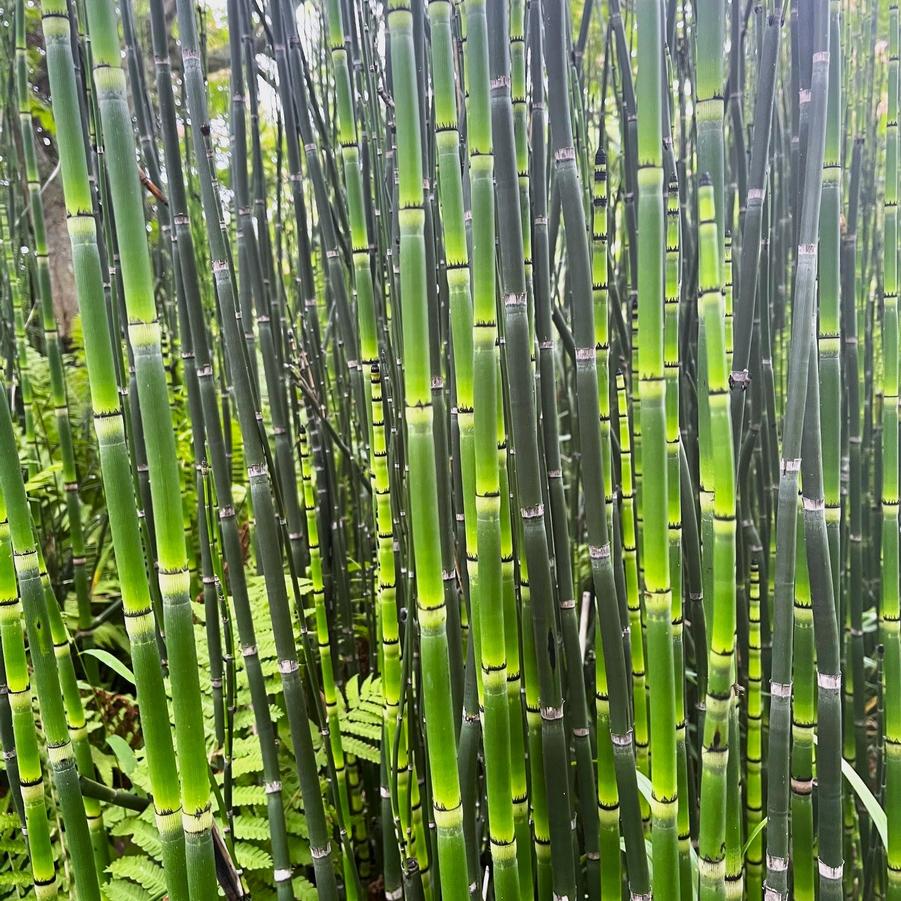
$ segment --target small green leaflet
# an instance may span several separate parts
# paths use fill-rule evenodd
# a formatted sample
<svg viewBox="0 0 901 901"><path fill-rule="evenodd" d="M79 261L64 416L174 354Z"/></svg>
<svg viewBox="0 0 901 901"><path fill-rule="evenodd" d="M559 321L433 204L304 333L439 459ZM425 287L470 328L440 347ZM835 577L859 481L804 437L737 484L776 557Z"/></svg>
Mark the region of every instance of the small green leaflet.
<svg viewBox="0 0 901 901"><path fill-rule="evenodd" d="M125 740L120 735L112 734L107 737L106 742L116 756L120 768L125 775L130 776L134 771L137 765L137 761L133 750Z"/></svg>
<svg viewBox="0 0 901 901"><path fill-rule="evenodd" d="M81 653L91 655L103 663L132 685L135 685L135 678L131 670L121 661L108 651L98 648L88 648Z"/></svg>

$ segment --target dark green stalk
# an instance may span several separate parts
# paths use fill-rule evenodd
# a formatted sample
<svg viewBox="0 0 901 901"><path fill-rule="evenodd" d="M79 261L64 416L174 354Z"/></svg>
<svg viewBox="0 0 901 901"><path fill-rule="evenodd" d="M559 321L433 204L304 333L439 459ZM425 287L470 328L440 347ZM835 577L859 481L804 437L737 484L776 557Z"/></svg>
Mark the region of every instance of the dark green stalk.
<svg viewBox="0 0 901 901"><path fill-rule="evenodd" d="M593 583L601 621L611 706L611 732L621 807L630 887L633 894L641 895L649 891L646 854L641 829L634 750L618 610L604 496L596 372L594 310L591 300L591 268L582 192L572 136L562 25L562 10L558 2L550 2L543 8L548 40L548 94L555 175L560 188L573 301L573 335L576 345L576 378L582 459L581 474L586 491L594 491L598 500L586 506L589 551ZM666 634L670 649L669 596L667 591L665 609ZM672 661L667 659L667 678L672 689ZM662 510L662 521L665 540L666 518ZM667 797L659 797L666 807ZM675 825L673 821L673 837L675 846Z"/></svg>
<svg viewBox="0 0 901 901"><path fill-rule="evenodd" d="M234 288L225 238L213 180L211 150L205 139L204 124L208 122L205 91L201 75L193 9L180 2L178 9L182 46L182 58L188 92L188 108L194 126L191 131L199 178L220 318L243 443L244 454L256 523L257 543L264 573L289 726L305 810L317 887L321 898L335 898L337 891L330 842L309 727L309 721L283 572L282 544L278 526L263 436L259 427L250 371L237 321ZM321 726L327 741L327 726L322 722Z"/></svg>
<svg viewBox="0 0 901 901"><path fill-rule="evenodd" d="M775 535L776 557L772 663L770 696L767 806L768 810L766 891L773 900L787 897L789 865L788 779L789 761L789 728L791 697L792 647L790 624L796 544L794 537L801 453L801 440L816 289L817 248L828 91L829 56L828 49L829 31L828 10L822 0L817 0L814 11L814 56L812 68L810 130L798 231L797 266L792 303L793 323L789 354Z"/></svg>

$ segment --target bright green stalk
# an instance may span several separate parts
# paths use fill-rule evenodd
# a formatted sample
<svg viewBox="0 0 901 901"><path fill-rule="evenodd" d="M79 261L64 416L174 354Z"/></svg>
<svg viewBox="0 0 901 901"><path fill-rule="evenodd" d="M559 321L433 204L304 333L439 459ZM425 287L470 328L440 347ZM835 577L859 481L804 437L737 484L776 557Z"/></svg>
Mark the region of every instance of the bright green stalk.
<svg viewBox="0 0 901 901"><path fill-rule="evenodd" d="M726 775L730 751L738 754L738 749L730 749L728 721L735 667L734 644L736 617L735 559L736 551L736 497L727 363L725 351L725 322L723 313L722 266L718 250L713 187L703 176L699 191L699 304L704 323L705 357L710 404L709 428L715 471L714 496L714 576L713 621L709 644L708 683L703 741L701 787L701 821L699 842L700 898L719 898L725 895L725 859Z"/></svg>
<svg viewBox="0 0 901 901"><path fill-rule="evenodd" d="M37 724L33 716L31 688L24 641L22 608L18 594L4 495L0 490L0 643L6 675L24 808L27 837L35 894L39 899L56 897L58 890L55 861L51 844L42 769L37 740Z"/></svg>
<svg viewBox="0 0 901 901"><path fill-rule="evenodd" d="M622 895L622 883L619 816L619 800L610 727L610 706L609 691L607 683L603 643L599 633L596 640L596 669L595 673L596 723L598 753L597 792L598 815L600 830L600 860L601 896L604 901L614 901Z"/></svg>
<svg viewBox="0 0 901 901"><path fill-rule="evenodd" d="M378 560L377 572L378 588L381 685L384 702L382 756L389 774L388 778L392 813L392 827L397 833L397 844L403 847L404 833L399 822L403 811L395 787L400 779L406 779L409 765L404 728L397 736L400 717L401 665L400 637L397 610L397 588L388 450L381 377L378 366L372 366L370 387L372 435L371 447L373 495L375 502ZM399 884L389 884L390 864L385 862L386 895L400 888ZM390 851L386 841L386 855Z"/></svg>
<svg viewBox="0 0 901 901"><path fill-rule="evenodd" d="M612 464L609 359L608 248L609 209L606 156L600 147L595 159L593 187L592 245L592 287L594 298L598 393L605 486L608 496L610 527L612 531L613 498L610 493L614 485ZM609 694L601 635L597 629L595 674L597 750L597 797L600 834L599 838L601 897L606 901L620 898L622 887L619 818L619 803L610 733Z"/></svg>
<svg viewBox="0 0 901 901"><path fill-rule="evenodd" d="M2 647L0 647L0 760L2 760L8 783L12 806L17 816L22 829L27 832L27 827L21 781L16 747L9 687L2 655ZM2 644L2 631L0 631L0 644Z"/></svg>
<svg viewBox="0 0 901 901"><path fill-rule="evenodd" d="M731 752L728 759L727 777L726 828L725 864L726 868L725 883L725 892L727 899L736 899L740 901L744 896L743 818L742 807L742 771L741 746L739 726L739 704L737 696L733 691L728 714L728 739Z"/></svg>
<svg viewBox="0 0 901 901"><path fill-rule="evenodd" d="M697 24L694 32L695 70L694 84L696 105L697 149L697 170L699 174L707 173L713 186L718 242L717 246L721 262L724 258L726 222L725 199L724 100L725 72L723 48L726 36L725 30L726 4L723 0L700 0L695 13Z"/></svg>
<svg viewBox="0 0 901 901"><path fill-rule="evenodd" d="M454 17L452 5L446 0L434 0L427 5L431 37L429 44L434 103L435 143L441 235L443 241L447 281L452 363L458 428L460 487L462 495L463 541L458 553L465 553L466 579L462 581L470 599L468 607L474 621L469 633L477 651L481 642L474 605L478 589L477 517L476 513L473 355L473 313L461 160L461 152L456 91ZM474 769L480 730L477 721L464 716L460 753ZM476 825L475 793L464 780L464 814L467 830L474 833ZM475 679L477 697L482 695L482 679ZM469 847L470 863L476 858L474 848Z"/></svg>
<svg viewBox="0 0 901 901"><path fill-rule="evenodd" d="M67 729L65 709L49 626L38 559L38 552L30 509L21 472L14 430L8 403L7 385L0 385L4 398L0 409L0 488L4 496L8 514L10 541L24 617L35 687L51 772L66 833L65 841L70 855L75 892L82 901L100 900L98 877L73 746Z"/></svg>
<svg viewBox="0 0 901 901"><path fill-rule="evenodd" d="M699 174L707 173L713 185L717 231L717 246L722 265L725 241L725 158L723 125L725 112L724 83L725 2L721 0L702 0L696 11L697 25L695 31L695 73L694 86L696 106L697 152L697 170ZM706 383L707 369L704 359L706 343L703 333L705 326L702 321L698 331L698 358L699 480L704 603L709 639L713 617L714 592L713 577L714 511L713 483L715 479L713 456L714 452L710 444L710 429L706 424L709 417L709 387Z"/></svg>
<svg viewBox="0 0 901 901"><path fill-rule="evenodd" d="M475 475L478 569L478 590L473 596L473 617L481 639L475 646L481 657L484 748L488 821L495 888L499 900L519 898L519 886L510 776L509 712L506 697L507 665L502 592L499 473L497 460L499 404L496 304L494 166L489 85L488 27L485 0L466 0L467 36L465 55L469 86L468 107L468 141L472 206L473 379L474 387Z"/></svg>
<svg viewBox="0 0 901 901"><path fill-rule="evenodd" d="M319 653L323 695L328 723L328 731L337 777L338 797L345 823L350 823L350 807L347 782L347 774L338 716L338 700L332 656L319 537L318 506L313 480L313 466L310 455L306 428L302 427L298 436L300 468L307 527L307 544L309 555L308 573L312 587L317 644ZM346 871L345 878L349 897L356 897L352 871Z"/></svg>
<svg viewBox="0 0 901 901"><path fill-rule="evenodd" d="M79 774L88 778L94 778L95 770L88 734L85 711L78 684L71 649L71 641L42 559L40 565L43 592L53 647L58 669L67 725ZM86 795L83 799L94 853L95 862L101 881L105 881L104 872L109 860L108 843L99 801Z"/></svg>
<svg viewBox="0 0 901 901"><path fill-rule="evenodd" d="M685 698L685 655L683 641L683 568L680 455L681 437L679 422L680 399L679 390L679 331L680 277L680 216L677 182L671 181L667 190L664 334L664 359L666 382L666 445L668 542L672 593L671 616L675 696L675 713L678 792L683 801L678 804L677 822L680 866L680 889L683 899L690 890L691 876L690 844L691 840L689 809L686 705Z"/></svg>
<svg viewBox="0 0 901 901"><path fill-rule="evenodd" d="M453 8L449 0L432 0L428 7L431 38L429 43L435 108L436 145L440 218L447 273L452 347L460 446L466 540L472 551L476 550L476 524L474 483L473 384L472 368L473 350L473 320L468 249L465 229L463 184L461 168L454 59Z"/></svg>
<svg viewBox="0 0 901 901"><path fill-rule="evenodd" d="M800 515L797 528L799 552L796 569L793 633L794 648L791 772L791 803L793 878L793 895L800 900L814 898L814 883L813 860L810 851L814 840L813 817L813 748L816 721L815 710L813 620L808 567L805 552L806 544Z"/></svg>
<svg viewBox="0 0 901 901"><path fill-rule="evenodd" d="M536 890L539 897L547 897L552 890L551 844L547 807L547 794L545 786L544 752L542 738L538 673L533 631L530 626L532 611L527 563L524 556L520 561L519 580L523 629L523 674L526 714L526 733L530 780L529 806L533 841L535 845Z"/></svg>
<svg viewBox="0 0 901 901"><path fill-rule="evenodd" d="M647 630L652 796L653 889L659 898L679 896L678 829L678 791L672 617L668 523L666 395L664 337L664 296L665 216L662 153L663 140L661 111L663 76L663 42L660 0L642 0L637 9L639 31L637 91L638 107L638 308L640 340L638 350L639 397L642 439L641 456L643 476L640 503L643 531L641 539Z"/></svg>
<svg viewBox="0 0 901 901"><path fill-rule="evenodd" d="M193 897L209 897L217 885L213 853L209 771L206 754L197 657L193 633L190 588L178 460L161 345L161 330L154 301L153 285L140 185L134 173L135 143L127 100L125 74L121 66L116 14L111 0L89 0L88 27L93 52L94 82L102 127L120 261L125 306L129 320L128 335L134 360L140 414L146 446L153 503L159 585L162 598L171 685L190 891Z"/></svg>
<svg viewBox="0 0 901 901"><path fill-rule="evenodd" d="M748 618L749 624L747 673L748 671L746 720L747 728L746 755L746 786L745 799L746 809L745 832L749 836L755 832L763 816L762 753L762 684L760 606L760 571L756 560L752 565L750 577ZM747 889L749 897L760 897L762 889L763 835L759 832L748 845L746 856Z"/></svg>
<svg viewBox="0 0 901 901"><path fill-rule="evenodd" d="M157 825L161 838L168 893L174 901L187 898L184 843L177 773L153 613L132 486L131 474L104 298L100 259L74 73L70 24L65 2L45 0L43 26L54 115L59 139L61 169L79 305L81 311L94 422L98 440L101 470L131 652Z"/></svg>
<svg viewBox="0 0 901 901"><path fill-rule="evenodd" d="M415 67L412 10L404 0L394 0L389 7L388 20L397 132L398 212L400 235L400 299L402 311L405 412L409 453L409 507L415 565L417 604L432 801L438 838L439 869L442 893L450 898L464 898L470 884L465 850L462 809L453 719L445 603L440 548L435 451L433 439L429 357L429 316L426 287L421 137L419 123L419 91Z"/></svg>
<svg viewBox="0 0 901 901"><path fill-rule="evenodd" d="M79 624L81 628L89 628L92 617L86 575L80 504L62 361L52 297L43 208L31 120L25 39L24 6L20 0L16 8L16 76L21 140L23 145L34 246L36 286L39 299L49 367L51 397L57 422L71 539ZM86 776L93 776L94 768L85 727L85 716L69 651L68 635L62 621L55 597L49 594L48 605L53 644L56 650L69 730L79 770ZM102 873L107 863L107 845L99 801L85 797L85 811L89 822L98 871Z"/></svg>
<svg viewBox="0 0 901 901"><path fill-rule="evenodd" d="M501 560L504 612L504 623L507 665L507 683L506 688L510 738L510 779L521 898L525 901L532 898L533 890L532 846L528 813L529 794L526 765L520 645L521 625L518 613L511 511L512 494L509 480L506 436L501 433L502 404L499 396L498 429L504 440L498 442L497 455L501 502L500 516L501 536Z"/></svg>
<svg viewBox="0 0 901 901"><path fill-rule="evenodd" d="M650 772L649 757L649 728L644 645L638 563L638 540L636 528L634 470L633 464L632 431L630 424L630 410L624 374L619 373L617 381L617 407L619 450L622 543L625 578L626 598L628 608L632 693L634 709L634 727L637 763L640 772L647 776Z"/></svg>
<svg viewBox="0 0 901 901"><path fill-rule="evenodd" d="M18 0L16 7L16 76L20 131L25 161L25 174L28 186L29 206L34 244L37 295L40 301L42 325L46 345L50 382L50 396L56 419L69 524L74 584L78 609L78 627L86 631L92 623L91 602L85 568L85 556L79 488L69 416L65 378L53 301L43 205L31 118L25 32L24 0ZM85 658L89 673L96 675L96 668ZM92 808L99 812L99 806L92 803Z"/></svg>
<svg viewBox="0 0 901 901"><path fill-rule="evenodd" d="M733 276L734 272L733 255L733 240L731 231L726 231L724 254L724 306L725 328L725 349L727 360L731 363L733 356Z"/></svg>

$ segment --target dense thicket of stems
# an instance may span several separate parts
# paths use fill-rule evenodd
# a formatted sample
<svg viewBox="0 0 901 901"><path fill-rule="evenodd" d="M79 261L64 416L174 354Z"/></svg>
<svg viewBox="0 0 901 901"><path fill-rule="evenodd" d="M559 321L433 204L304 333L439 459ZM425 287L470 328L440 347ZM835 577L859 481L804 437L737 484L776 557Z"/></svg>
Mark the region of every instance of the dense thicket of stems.
<svg viewBox="0 0 901 901"><path fill-rule="evenodd" d="M895 0L565 2L561 0L190 4L129 2L42 0L40 24L25 0L0 9L0 152L0 746L0 843L10 857L0 875L41 897L276 897L454 899L886 898L901 893L901 590L899 579L898 103L900 22ZM57 242L65 223L72 269Z"/></svg>

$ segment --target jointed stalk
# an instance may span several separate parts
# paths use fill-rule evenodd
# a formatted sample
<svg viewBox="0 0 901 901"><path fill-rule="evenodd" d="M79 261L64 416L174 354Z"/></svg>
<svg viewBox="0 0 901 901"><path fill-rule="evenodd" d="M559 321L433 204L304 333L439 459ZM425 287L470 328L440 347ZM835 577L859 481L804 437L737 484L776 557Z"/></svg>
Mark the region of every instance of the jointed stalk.
<svg viewBox="0 0 901 901"><path fill-rule="evenodd" d="M176 764L163 680L157 636L131 480L131 471L115 374L112 345L105 306L98 244L73 65L70 21L65 3L49 0L42 4L43 26L54 115L60 140L61 170L84 338L95 430L97 434L102 475L130 645L158 830L161 839L167 887L172 900L188 898L184 839Z"/></svg>

